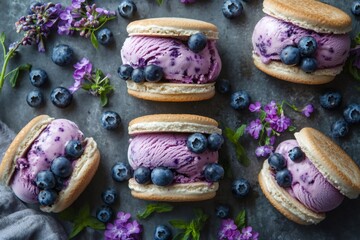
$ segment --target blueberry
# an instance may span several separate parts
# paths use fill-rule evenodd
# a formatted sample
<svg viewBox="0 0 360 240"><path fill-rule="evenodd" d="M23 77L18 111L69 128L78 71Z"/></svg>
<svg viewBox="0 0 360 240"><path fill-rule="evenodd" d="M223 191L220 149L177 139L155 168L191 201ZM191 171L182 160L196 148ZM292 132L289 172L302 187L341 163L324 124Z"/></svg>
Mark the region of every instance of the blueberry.
<svg viewBox="0 0 360 240"><path fill-rule="evenodd" d="M286 188L286 187L290 187L292 182L292 176L291 172L287 169L283 169L283 170L277 172L275 176L275 178L279 186Z"/></svg>
<svg viewBox="0 0 360 240"><path fill-rule="evenodd" d="M133 170L132 169L128 163L121 162L117 162L112 168L112 177L115 181L120 182L127 180L129 180L133 174Z"/></svg>
<svg viewBox="0 0 360 240"><path fill-rule="evenodd" d="M60 176L55 176L56 183L54 189L55 191L59 192L65 187L65 183L67 179L66 178L58 177Z"/></svg>
<svg viewBox="0 0 360 240"><path fill-rule="evenodd" d="M289 149L288 155L291 160L295 162L299 162L303 160L305 156L304 152L299 148L301 147L295 147L290 150Z"/></svg>
<svg viewBox="0 0 360 240"><path fill-rule="evenodd" d="M101 118L101 123L104 128L108 130L112 130L118 128L121 122L121 118L120 118L119 114L113 111L104 111Z"/></svg>
<svg viewBox="0 0 360 240"><path fill-rule="evenodd" d="M53 89L50 95L50 99L53 104L57 107L62 108L64 108L70 105L73 97L71 93L67 88L61 87L57 87Z"/></svg>
<svg viewBox="0 0 360 240"><path fill-rule="evenodd" d="M83 153L84 151L84 147L82 143L78 140L71 140L66 144L65 149L65 156L69 158L70 159L76 159L80 157Z"/></svg>
<svg viewBox="0 0 360 240"><path fill-rule="evenodd" d="M283 63L287 65L297 65L300 61L300 52L298 48L293 46L287 46L281 51L280 58L282 62Z"/></svg>
<svg viewBox="0 0 360 240"><path fill-rule="evenodd" d="M326 92L320 96L320 104L323 108L328 109L334 109L340 106L342 99L342 95L337 91L333 91L331 90Z"/></svg>
<svg viewBox="0 0 360 240"><path fill-rule="evenodd" d="M43 94L38 90L31 90L27 95L26 99L27 103L30 107L34 107L35 108L39 107L43 104L44 100Z"/></svg>
<svg viewBox="0 0 360 240"><path fill-rule="evenodd" d="M132 18L135 14L137 10L137 8L135 4L132 0L125 0L121 1L118 7L118 9L119 15L125 18Z"/></svg>
<svg viewBox="0 0 360 240"><path fill-rule="evenodd" d="M231 88L230 82L226 79L221 79L216 81L215 88L218 92L222 94L226 94L226 93L230 92Z"/></svg>
<svg viewBox="0 0 360 240"><path fill-rule="evenodd" d="M231 96L231 101L230 103L231 107L235 109L235 110L244 109L248 107L250 103L250 97L246 91L245 91L239 90L241 91L234 92Z"/></svg>
<svg viewBox="0 0 360 240"><path fill-rule="evenodd" d="M208 142L207 144L207 139L203 134L199 133L194 133L187 138L187 148L192 152L199 154L204 152L207 148Z"/></svg>
<svg viewBox="0 0 360 240"><path fill-rule="evenodd" d="M48 76L47 74L44 70L40 69L32 69L29 74L29 78L32 85L36 87L40 87L45 84L48 80Z"/></svg>
<svg viewBox="0 0 360 240"><path fill-rule="evenodd" d="M349 128L348 124L345 120L341 119L342 120L338 120L331 125L331 133L332 137L337 138L344 137L348 134L349 130Z"/></svg>
<svg viewBox="0 0 360 240"><path fill-rule="evenodd" d="M352 4L351 11L354 15L359 16L360 16L360 1L354 1Z"/></svg>
<svg viewBox="0 0 360 240"><path fill-rule="evenodd" d="M36 176L35 183L36 181L36 186L41 189L51 189L55 187L56 181L54 174L51 171L47 170L43 170L45 171L40 171Z"/></svg>
<svg viewBox="0 0 360 240"><path fill-rule="evenodd" d="M304 57L306 58L302 58L300 63L300 67L303 71L307 73L311 73L315 71L317 68L317 62L315 58L314 58Z"/></svg>
<svg viewBox="0 0 360 240"><path fill-rule="evenodd" d="M207 140L208 144L208 149L212 151L218 151L221 147L224 142L224 139L222 135L217 133L213 133L209 135Z"/></svg>
<svg viewBox="0 0 360 240"><path fill-rule="evenodd" d="M168 240L172 239L172 233L169 227L165 225L159 225L157 226L156 226L154 234L154 240Z"/></svg>
<svg viewBox="0 0 360 240"><path fill-rule="evenodd" d="M72 63L74 55L72 48L71 49L68 45L62 44L56 45L53 49L51 58L54 63L60 66L64 66L69 64Z"/></svg>
<svg viewBox="0 0 360 240"><path fill-rule="evenodd" d="M230 213L230 207L228 205L220 204L222 205L218 205L215 210L216 212L216 216L222 219L228 218Z"/></svg>
<svg viewBox="0 0 360 240"><path fill-rule="evenodd" d="M149 65L147 65L144 70L145 75L145 79L150 82L157 82L161 80L163 76L163 69L161 67L151 64Z"/></svg>
<svg viewBox="0 0 360 240"><path fill-rule="evenodd" d="M317 44L316 39L310 36L305 36L300 39L298 43L298 46L301 56L311 57L315 52L317 48Z"/></svg>
<svg viewBox="0 0 360 240"><path fill-rule="evenodd" d="M97 208L96 217L97 219L102 222L105 223L109 222L111 219L113 214L113 210L108 206L103 206L98 209Z"/></svg>
<svg viewBox="0 0 360 240"><path fill-rule="evenodd" d="M274 171L279 171L285 168L286 166L286 162L284 157L279 153L274 153L270 155L268 159L268 164L270 165L271 169L276 170Z"/></svg>
<svg viewBox="0 0 360 240"><path fill-rule="evenodd" d="M247 180L243 178L239 178L239 179L234 180L232 184L232 193L233 193L235 197L242 198L246 196L250 191L250 184Z"/></svg>
<svg viewBox="0 0 360 240"><path fill-rule="evenodd" d="M223 179L224 174L224 170L222 166L217 163L209 163L211 164L207 164L204 170L204 176L206 180L206 181L211 182L218 182L222 177Z"/></svg>
<svg viewBox="0 0 360 240"><path fill-rule="evenodd" d="M107 188L103 193L102 191L102 196L101 194L102 199L105 204L110 205L114 203L116 201L117 197L117 193L115 189L113 188Z"/></svg>
<svg viewBox="0 0 360 240"><path fill-rule="evenodd" d="M151 178L151 170L149 168L142 166L138 168L134 171L134 177L136 182L140 184L146 184L150 182Z"/></svg>
<svg viewBox="0 0 360 240"><path fill-rule="evenodd" d="M47 190L41 190L38 195L38 201L41 206L50 206L55 203L56 199L57 199L58 195L54 190L49 189Z"/></svg>
<svg viewBox="0 0 360 240"><path fill-rule="evenodd" d="M72 165L70 160L62 156L55 158L52 162L51 167L51 171L57 176L64 178L68 177L71 175L73 168L72 170Z"/></svg>
<svg viewBox="0 0 360 240"><path fill-rule="evenodd" d="M360 123L360 105L358 104L352 103L354 104L349 104L344 110L343 114L344 118L348 123L352 124L356 124Z"/></svg>
<svg viewBox="0 0 360 240"><path fill-rule="evenodd" d="M96 37L97 35L97 39L100 44L105 45L105 46L110 44L113 40L113 34L110 29L106 28L103 28L98 31Z"/></svg>
<svg viewBox="0 0 360 240"><path fill-rule="evenodd" d="M188 41L188 46L191 51L195 53L199 53L200 52L206 47L207 43L207 38L204 33L199 32L190 36L190 37Z"/></svg>
<svg viewBox="0 0 360 240"><path fill-rule="evenodd" d="M167 186L171 184L173 182L174 176L173 172L169 169L165 167L157 167L153 169L151 173L151 179L153 183L154 184L160 186Z"/></svg>
<svg viewBox="0 0 360 240"><path fill-rule="evenodd" d="M222 8L223 15L227 18L231 19L241 15L241 14L243 11L243 7L242 3L238 0L228 0L224 1Z"/></svg>
<svg viewBox="0 0 360 240"><path fill-rule="evenodd" d="M133 70L134 70L133 67L128 64L124 64L120 66L117 71L118 75L121 78L119 79L125 80L129 80L131 77Z"/></svg>
<svg viewBox="0 0 360 240"><path fill-rule="evenodd" d="M134 69L132 73L131 78L135 83L141 83L145 81L145 76L144 69L142 68L136 68L138 69Z"/></svg>

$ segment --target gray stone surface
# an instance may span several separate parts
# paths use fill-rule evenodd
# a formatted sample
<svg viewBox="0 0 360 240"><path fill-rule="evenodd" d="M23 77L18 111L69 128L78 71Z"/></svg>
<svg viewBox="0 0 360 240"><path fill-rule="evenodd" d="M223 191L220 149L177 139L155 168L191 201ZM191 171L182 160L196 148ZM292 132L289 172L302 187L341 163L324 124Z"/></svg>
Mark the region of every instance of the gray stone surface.
<svg viewBox="0 0 360 240"><path fill-rule="evenodd" d="M161 103L138 100L127 95L125 85L117 76L116 71L121 62L119 53L123 42L127 36L126 27L129 21L119 17L107 25L114 33L115 43L109 47L100 46L98 50L94 49L89 40L76 36L59 36L54 33L46 43L47 50L45 54L37 53L35 47L21 47L20 54L13 59L9 67L13 67L21 63L30 63L35 67L46 69L51 82L42 90L47 99L45 107L38 109L28 107L25 100L26 94L33 88L29 82L27 74L22 74L16 88L12 89L7 81L0 95L0 119L17 133L31 118L40 114L46 114L58 118L67 118L76 122L87 136L93 136L98 143L101 153L101 163L97 173L89 186L74 204L77 208L88 201L94 209L101 204L100 194L106 187L113 186L120 192L120 199L113 209L135 213L146 206L147 202L131 198L127 183L116 183L111 179L110 168L117 161L125 161L128 144L127 124L132 119L141 115L157 113L193 113L215 118L224 126L234 128L255 118L249 111L235 112L229 105L229 97L217 94L212 100L195 103ZM345 72L338 76L334 82L321 86L303 86L276 80L255 69L251 59L251 34L256 23L264 15L262 11L262 1L254 0L244 4L245 12L239 19L227 20L221 13L222 0L212 1L198 0L196 4L184 6L177 0L167 0L162 6L158 6L154 0L147 1L136 1L139 15L135 19L166 16L196 18L214 23L219 27L220 35L218 46L223 62L223 68L220 77L230 79L233 90L247 90L254 101L265 103L274 100L279 102L285 99L300 106L311 103L316 107L316 113L309 120L287 108L286 112L294 119L294 125L299 129L306 126L312 126L329 134L331 122L341 118L341 111L326 111L321 108L318 101L319 94L328 87L339 89L343 93L344 103L359 102L359 92L355 88L359 85ZM221 151L221 159L230 163L233 177L244 177L250 180L253 189L249 198L237 200L230 193L230 179L221 180L218 196L214 200L197 203L177 203L173 212L154 216L148 219L139 221L144 225L144 239L152 239L154 225L166 223L171 219L190 219L193 215L193 208L201 208L207 213L213 215L217 202L231 204L233 217L243 208L247 211L247 222L259 232L262 239L358 239L360 234L358 224L360 220L360 200L351 200L345 199L341 206L327 214L326 220L316 226L301 226L291 222L276 211L266 199L259 188L257 177L263 159L257 159L254 154L257 143L246 136L242 141L251 160L251 165L247 168L240 165L235 158L234 149L228 143ZM72 67L59 67L51 62L50 55L52 47L58 43L64 43L72 46L79 61L83 57L89 58L94 66L112 75L112 83L116 89L110 100L110 104L105 108L100 107L98 99L82 91L76 92L72 105L64 110L53 106L48 97L52 88L59 86L69 87L73 82L72 75ZM28 1L16 0L11 1L1 0L0 30L5 32L8 38L6 44L16 40L21 36L15 33L14 22L27 11ZM351 128L350 136L338 142L359 165L359 126ZM102 128L99 122L101 113L106 110L116 110L122 117L122 127L116 131L108 131ZM208 222L202 235L202 239L216 239L216 232L220 224L220 220L213 216ZM353 36L360 31L359 20L354 18L350 11L351 1L341 1L329 0L325 1L334 4L348 13L353 17ZM95 1L101 6L115 10L119 1ZM101 234L95 235L89 231L81 236L85 239L90 239L91 234L96 240ZM292 138L292 133L285 133L280 139Z"/></svg>

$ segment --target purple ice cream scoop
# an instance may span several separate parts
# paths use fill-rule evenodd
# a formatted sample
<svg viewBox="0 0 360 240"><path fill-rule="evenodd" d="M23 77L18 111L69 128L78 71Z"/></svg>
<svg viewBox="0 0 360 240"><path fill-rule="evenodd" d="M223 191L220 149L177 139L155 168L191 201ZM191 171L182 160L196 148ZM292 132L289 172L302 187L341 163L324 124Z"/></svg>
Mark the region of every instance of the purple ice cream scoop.
<svg viewBox="0 0 360 240"><path fill-rule="evenodd" d="M192 52L188 47L186 42L173 38L138 36L133 36L126 39L121 50L121 56L123 64L130 64L133 68L143 67L147 65L154 64L163 68L164 77L167 81L175 83L194 83L201 84L214 82L220 73L221 67L221 61L216 46L216 40L208 40L207 45L204 50L198 53Z"/></svg>
<svg viewBox="0 0 360 240"><path fill-rule="evenodd" d="M306 156L301 162L295 162L290 159L288 155L288 152L295 147L299 146L296 140L288 140L279 144L275 152L282 154L286 160L287 168L292 173L292 180L291 187L287 188L288 193L298 200L308 208L316 212L327 212L334 209L340 205L344 198L344 196L334 187L330 184Z"/></svg>
<svg viewBox="0 0 360 240"><path fill-rule="evenodd" d="M313 36L317 42L317 49L314 56L317 61L318 67L319 69L339 67L344 64L349 54L351 41L349 34L325 34L319 33L299 27L291 23L280 20L269 16L265 16L256 24L252 37L253 48L256 55L260 56L262 62L266 64L273 60L280 61L280 53L287 45L296 46L301 38L305 36Z"/></svg>
<svg viewBox="0 0 360 240"><path fill-rule="evenodd" d="M190 134L170 133L151 133L147 134L139 134L130 139L130 144L128 150L128 157L129 163L134 170L141 166L147 167L151 169L160 166L169 168L175 172L175 182L182 183L201 181L204 181L202 172L207 164L217 162L218 158L218 152L206 150L204 153L198 154L191 152L186 145L187 139Z"/></svg>
<svg viewBox="0 0 360 240"><path fill-rule="evenodd" d="M16 167L10 184L15 194L23 201L29 203L36 203L39 190L35 184L35 179L38 172L49 169L54 158L65 155L65 147L68 141L76 139L80 141L84 140L83 134L79 129L75 123L65 119L56 119L51 122L40 134L34 141L26 154L22 157L16 160Z"/></svg>

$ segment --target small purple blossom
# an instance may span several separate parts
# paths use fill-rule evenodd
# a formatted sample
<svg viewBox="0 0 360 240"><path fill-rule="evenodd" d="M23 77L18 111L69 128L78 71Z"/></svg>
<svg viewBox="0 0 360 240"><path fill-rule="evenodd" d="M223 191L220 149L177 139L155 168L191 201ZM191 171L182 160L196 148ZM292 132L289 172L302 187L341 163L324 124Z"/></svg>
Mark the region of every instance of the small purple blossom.
<svg viewBox="0 0 360 240"><path fill-rule="evenodd" d="M187 4L196 2L196 0L180 0L181 3Z"/></svg>
<svg viewBox="0 0 360 240"><path fill-rule="evenodd" d="M77 9L81 8L81 4L85 2L85 0L72 0L72 5L71 6L76 9Z"/></svg>
<svg viewBox="0 0 360 240"><path fill-rule="evenodd" d="M273 150L273 146L267 145L263 146L260 146L256 148L255 153L257 157L267 157L271 154Z"/></svg>
<svg viewBox="0 0 360 240"><path fill-rule="evenodd" d="M275 101L271 101L269 104L265 105L264 110L267 115L276 115L277 113L277 109L278 109Z"/></svg>
<svg viewBox="0 0 360 240"><path fill-rule="evenodd" d="M241 231L239 230L234 221L234 220L229 218L229 219L222 220L221 227L218 233L219 240L257 240L259 235L256 231L255 233L250 226L242 228Z"/></svg>
<svg viewBox="0 0 360 240"><path fill-rule="evenodd" d="M80 60L81 61L75 64L74 65L75 70L73 76L74 79L76 80L83 79L90 76L88 75L91 75L92 69L92 64L88 59L84 58Z"/></svg>
<svg viewBox="0 0 360 240"><path fill-rule="evenodd" d="M280 133L284 132L285 131L286 131L291 124L291 119L283 115L281 116L280 116L274 124L271 124L271 127L276 131Z"/></svg>
<svg viewBox="0 0 360 240"><path fill-rule="evenodd" d="M106 225L106 229L104 233L104 238L107 240L116 240L114 239L123 240L135 240L140 239L140 234L142 230L142 228L140 224L135 220L131 222L129 221L131 217L132 216L128 213L120 212L117 214L117 218L114 223L115 224L109 223Z"/></svg>
<svg viewBox="0 0 360 240"><path fill-rule="evenodd" d="M259 235L259 233L253 231L251 226L247 226L249 227L244 227L241 232L240 239L241 240L257 240Z"/></svg>
<svg viewBox="0 0 360 240"><path fill-rule="evenodd" d="M251 103L249 106L249 110L252 112L259 112L261 109L261 103L259 102L254 102L256 103Z"/></svg>
<svg viewBox="0 0 360 240"><path fill-rule="evenodd" d="M115 11L111 11L101 8L96 8L95 10L99 15L100 16L104 15L107 16L112 16L116 15Z"/></svg>
<svg viewBox="0 0 360 240"><path fill-rule="evenodd" d="M258 139L259 137L260 131L261 131L263 126L260 119L256 119L256 120L251 121L249 125L246 128L246 132L255 139Z"/></svg>
<svg viewBox="0 0 360 240"><path fill-rule="evenodd" d="M315 112L314 111L314 108L312 104L309 104L307 105L301 110L302 114L306 116L306 117L310 117L311 113Z"/></svg>

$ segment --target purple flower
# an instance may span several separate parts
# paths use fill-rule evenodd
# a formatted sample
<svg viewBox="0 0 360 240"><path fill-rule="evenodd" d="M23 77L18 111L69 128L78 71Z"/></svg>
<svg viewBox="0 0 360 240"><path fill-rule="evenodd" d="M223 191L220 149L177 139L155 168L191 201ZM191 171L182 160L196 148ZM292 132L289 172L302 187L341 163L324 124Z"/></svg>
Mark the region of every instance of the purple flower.
<svg viewBox="0 0 360 240"><path fill-rule="evenodd" d="M111 11L101 8L97 8L95 9L98 14L100 14L97 16L103 16L101 15L109 16L113 16L117 14L113 11Z"/></svg>
<svg viewBox="0 0 360 240"><path fill-rule="evenodd" d="M257 232L253 232L252 227L250 226L246 227L244 227L241 232L240 239L241 240L257 240L259 235Z"/></svg>
<svg viewBox="0 0 360 240"><path fill-rule="evenodd" d="M140 233L141 231L141 227L135 219L132 223L127 223L126 226L127 231L128 229L128 234L130 234L130 235L135 233L136 234Z"/></svg>
<svg viewBox="0 0 360 240"><path fill-rule="evenodd" d="M360 69L360 45L357 45L356 47L350 50L350 54L355 56L355 60L353 62L353 66L357 68L358 69Z"/></svg>
<svg viewBox="0 0 360 240"><path fill-rule="evenodd" d="M251 121L249 125L246 128L246 132L251 135L254 139L258 139L259 137L260 131L262 130L262 126L263 126L260 119L256 119L256 120Z"/></svg>
<svg viewBox="0 0 360 240"><path fill-rule="evenodd" d="M277 109L278 109L275 101L271 101L269 104L265 105L264 110L267 115L276 115L277 113Z"/></svg>
<svg viewBox="0 0 360 240"><path fill-rule="evenodd" d="M234 234L235 231L237 231L237 227L232 219L224 219L226 220L222 220L221 227L219 233L218 232L219 239L226 239L230 240L230 239Z"/></svg>
<svg viewBox="0 0 360 240"><path fill-rule="evenodd" d="M314 111L314 108L312 104L309 104L307 105L301 110L302 114L306 116L306 117L310 117L311 113L315 112Z"/></svg>
<svg viewBox="0 0 360 240"><path fill-rule="evenodd" d="M267 157L271 154L273 150L273 146L267 145L263 146L260 146L256 148L255 153L257 157Z"/></svg>
<svg viewBox="0 0 360 240"><path fill-rule="evenodd" d="M265 119L265 121L269 123L270 125L271 126L275 124L276 124L277 120L278 122L279 116L275 114L276 115L267 115Z"/></svg>
<svg viewBox="0 0 360 240"><path fill-rule="evenodd" d="M91 75L92 68L92 64L91 63L88 59L84 58L79 62L74 65L75 70L73 76L74 79L77 80L83 79L90 75Z"/></svg>
<svg viewBox="0 0 360 240"><path fill-rule="evenodd" d="M58 32L59 35L69 35L73 33L73 31L71 29L71 24L69 22L61 21L61 23L59 23L57 32Z"/></svg>
<svg viewBox="0 0 360 240"><path fill-rule="evenodd" d="M281 117L277 119L277 121L273 124L271 124L271 127L276 131L280 133L286 131L291 124L291 119L283 115Z"/></svg>
<svg viewBox="0 0 360 240"><path fill-rule="evenodd" d="M85 2L85 0L72 0L72 5L71 6L76 9L77 9L81 8L81 4Z"/></svg>
<svg viewBox="0 0 360 240"><path fill-rule="evenodd" d="M270 137L269 142L270 145L273 146L275 144L276 138L277 137L274 136Z"/></svg>
<svg viewBox="0 0 360 240"><path fill-rule="evenodd" d="M117 219L116 219L114 224L110 223L106 224L106 229L104 233L104 236L106 240L118 239L121 240L132 240L139 239L141 231L141 226L135 219L133 222L129 222L130 217L132 216L128 213L120 212L117 215Z"/></svg>
<svg viewBox="0 0 360 240"><path fill-rule="evenodd" d="M192 3L196 2L196 0L180 0L180 2L185 4Z"/></svg>
<svg viewBox="0 0 360 240"><path fill-rule="evenodd" d="M119 224L124 223L129 222L127 221L131 218L131 214L130 213L120 212L117 215L118 221L117 219L118 223Z"/></svg>
<svg viewBox="0 0 360 240"><path fill-rule="evenodd" d="M249 105L249 110L252 112L259 112L261 109L261 104L260 102L256 102Z"/></svg>

